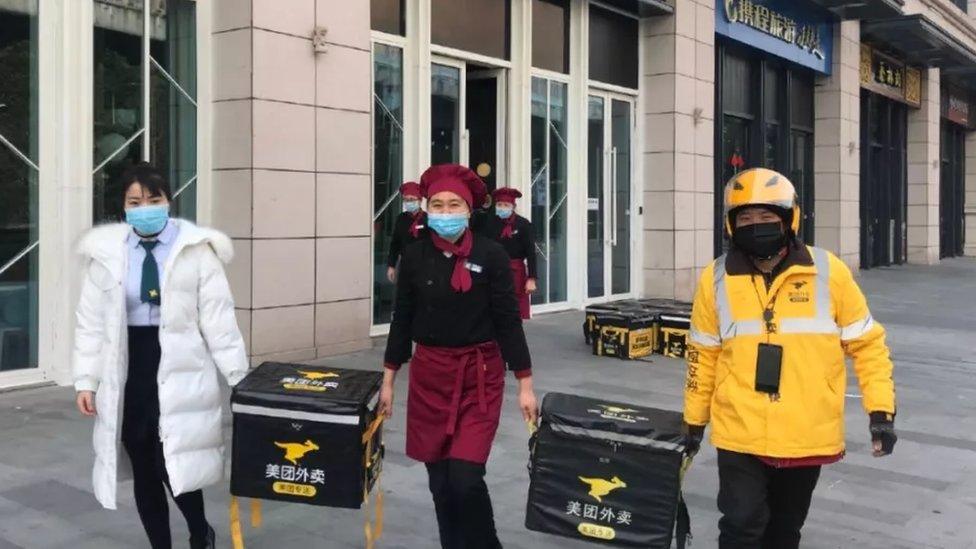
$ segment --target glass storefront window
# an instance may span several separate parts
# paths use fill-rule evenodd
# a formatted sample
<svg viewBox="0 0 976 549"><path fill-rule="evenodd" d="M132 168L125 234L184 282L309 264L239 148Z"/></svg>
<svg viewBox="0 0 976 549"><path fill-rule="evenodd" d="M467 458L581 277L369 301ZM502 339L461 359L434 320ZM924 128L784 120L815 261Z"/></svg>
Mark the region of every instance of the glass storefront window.
<svg viewBox="0 0 976 549"><path fill-rule="evenodd" d="M374 100L373 135L373 192L374 202L373 225L373 281L373 324L386 324L391 321L395 286L386 279L387 256L396 219L401 210L398 189L403 180L403 96L402 49L381 44L373 44L373 96Z"/></svg>
<svg viewBox="0 0 976 549"><path fill-rule="evenodd" d="M37 367L38 301L38 90L38 0L27 0L0 5L0 127L0 372Z"/></svg>
<svg viewBox="0 0 976 549"><path fill-rule="evenodd" d="M532 67L568 74L569 70L569 46L570 8L568 0L532 0Z"/></svg>
<svg viewBox="0 0 976 549"><path fill-rule="evenodd" d="M532 204L532 220L535 230L539 277L538 290L532 297L532 301L537 304L567 301L567 241L568 153L566 135L568 121L566 84L541 78L533 78L532 83L530 192Z"/></svg>
<svg viewBox="0 0 976 549"><path fill-rule="evenodd" d="M501 59L509 59L509 43L511 12L511 0L431 0L431 43Z"/></svg>
<svg viewBox="0 0 976 549"><path fill-rule="evenodd" d="M461 127L460 115L461 93L461 71L458 67L436 64L431 64L431 165L460 162L460 141Z"/></svg>
<svg viewBox="0 0 976 549"><path fill-rule="evenodd" d="M635 18L591 5L589 11L589 79L629 88L638 88L639 21Z"/></svg>
<svg viewBox="0 0 976 549"><path fill-rule="evenodd" d="M93 218L96 223L120 219L122 215L122 189L118 188L117 178L126 167L140 160L152 162L166 172L175 196L174 214L189 219L196 218L196 31L195 2L188 0L155 0L150 11L144 0L130 0L125 3L108 0L94 0L94 89ZM149 36L144 33L146 17L149 17ZM147 41L150 54L145 56Z"/></svg>
<svg viewBox="0 0 976 549"><path fill-rule="evenodd" d="M587 189L587 298L601 297L605 294L604 261L605 230L604 225L604 136L605 102L603 98L590 96L588 100L587 143Z"/></svg>

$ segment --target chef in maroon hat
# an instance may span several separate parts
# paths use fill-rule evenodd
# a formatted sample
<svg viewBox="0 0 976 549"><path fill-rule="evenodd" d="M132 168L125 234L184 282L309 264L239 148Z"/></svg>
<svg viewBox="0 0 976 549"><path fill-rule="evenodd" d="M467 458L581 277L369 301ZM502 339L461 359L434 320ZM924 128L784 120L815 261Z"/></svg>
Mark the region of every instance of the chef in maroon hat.
<svg viewBox="0 0 976 549"><path fill-rule="evenodd" d="M394 379L400 366L409 360L406 455L426 464L443 548L499 548L491 502L485 480L485 466L500 420L506 365L519 382L518 403L524 419L534 424L538 413L531 375L531 361L514 291L508 255L500 244L471 231L468 226L474 204L482 204L486 195L485 185L473 171L460 165L438 165L427 169L420 182L428 207L429 238L403 251L397 283L396 302L385 354L385 375L380 397L380 411L388 416L392 413Z"/></svg>
<svg viewBox="0 0 976 549"><path fill-rule="evenodd" d="M396 281L396 268L403 250L410 244L426 237L426 214L421 206L422 192L419 184L415 182L406 182L401 185L399 190L403 207L403 211L398 216L395 221L393 234L389 249L387 277L391 283Z"/></svg>
<svg viewBox="0 0 976 549"><path fill-rule="evenodd" d="M493 196L495 207L495 215L490 216L479 230L485 235L500 243L509 255L516 295L518 300L521 319L530 319L530 294L536 291L537 268L534 231L531 222L515 212L516 199L523 197L521 192L513 188L503 187L495 190Z"/></svg>

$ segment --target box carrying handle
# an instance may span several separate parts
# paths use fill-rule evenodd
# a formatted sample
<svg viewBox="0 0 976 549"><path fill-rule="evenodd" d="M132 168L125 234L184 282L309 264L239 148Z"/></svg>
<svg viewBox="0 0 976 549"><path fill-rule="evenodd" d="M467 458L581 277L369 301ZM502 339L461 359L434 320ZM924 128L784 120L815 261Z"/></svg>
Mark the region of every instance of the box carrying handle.
<svg viewBox="0 0 976 549"><path fill-rule="evenodd" d="M362 442L365 446L364 467L363 499L365 508L364 533L366 544L366 549L373 549L375 541L381 538L383 531L383 520L384 498L381 486L381 470L377 475L375 481L375 487L377 491L375 506L375 520L371 522L368 476L372 463L373 450L372 445L375 434L381 427L385 419L384 415L378 414L363 433Z"/></svg>
<svg viewBox="0 0 976 549"><path fill-rule="evenodd" d="M238 497L232 495L230 501L229 516L230 514L230 527L233 549L244 549L244 545L242 529L240 521L240 507ZM250 516L252 528L260 528L262 523L261 501L256 499L250 499Z"/></svg>

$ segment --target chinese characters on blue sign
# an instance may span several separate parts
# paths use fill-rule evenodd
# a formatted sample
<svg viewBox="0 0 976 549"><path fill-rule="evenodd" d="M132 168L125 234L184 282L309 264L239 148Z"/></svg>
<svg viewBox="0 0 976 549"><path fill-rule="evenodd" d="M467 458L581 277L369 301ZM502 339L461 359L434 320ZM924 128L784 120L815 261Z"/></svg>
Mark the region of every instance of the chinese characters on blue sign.
<svg viewBox="0 0 976 549"><path fill-rule="evenodd" d="M716 33L760 49L825 74L830 74L833 31L833 22L828 12L799 0L719 0L716 10Z"/></svg>

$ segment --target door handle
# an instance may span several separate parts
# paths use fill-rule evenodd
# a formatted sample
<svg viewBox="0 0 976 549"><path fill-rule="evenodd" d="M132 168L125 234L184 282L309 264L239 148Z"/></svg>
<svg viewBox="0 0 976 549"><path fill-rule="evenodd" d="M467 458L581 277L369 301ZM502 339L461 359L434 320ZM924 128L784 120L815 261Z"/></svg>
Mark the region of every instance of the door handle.
<svg viewBox="0 0 976 549"><path fill-rule="evenodd" d="M617 148L613 147L611 150L611 227L612 234L611 241L611 246L616 246L618 238L617 215L618 215L617 200Z"/></svg>

